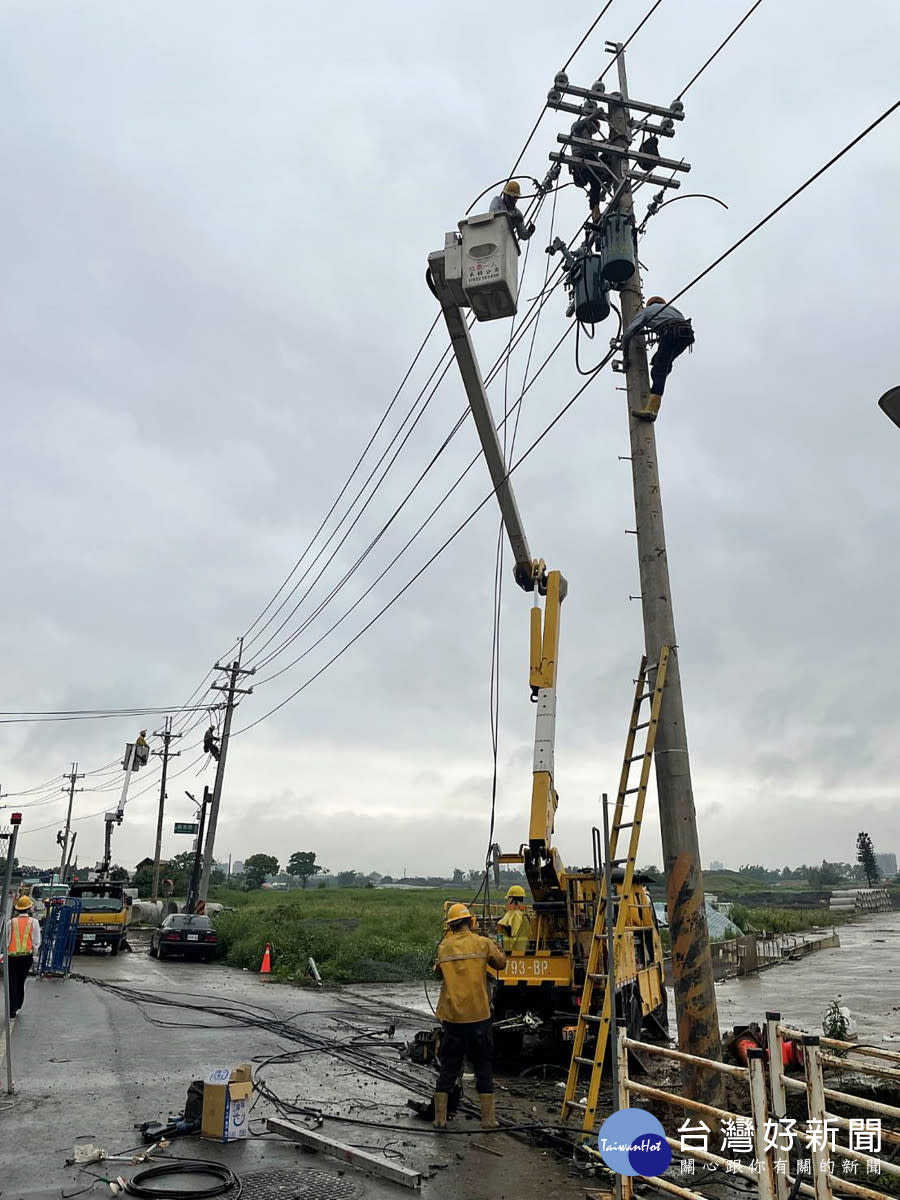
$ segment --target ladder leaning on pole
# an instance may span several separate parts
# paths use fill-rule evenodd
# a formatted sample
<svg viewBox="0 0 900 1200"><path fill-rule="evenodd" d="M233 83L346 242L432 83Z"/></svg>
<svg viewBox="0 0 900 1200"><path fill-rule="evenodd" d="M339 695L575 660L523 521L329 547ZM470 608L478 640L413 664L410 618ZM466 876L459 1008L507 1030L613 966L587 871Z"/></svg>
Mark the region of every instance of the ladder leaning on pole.
<svg viewBox="0 0 900 1200"><path fill-rule="evenodd" d="M662 646L658 664L648 665L646 655L642 658L627 736L624 759L610 833L608 855L611 869L624 868L621 878L613 887L615 922L613 936L616 960L626 926L636 858L669 655L669 646ZM594 1128L602 1071L616 1016L605 967L605 931L607 895L604 881L601 887L562 1110L564 1122L573 1112L583 1113L583 1131L590 1132ZM627 853L617 857L620 832L630 828ZM593 1057L583 1054L590 1031L596 1032ZM634 796L633 817L628 821L623 820L627 798ZM641 763L637 786L630 786L631 769L634 763ZM635 743L641 731L646 731L644 750L635 752ZM649 678L656 672L652 686Z"/></svg>

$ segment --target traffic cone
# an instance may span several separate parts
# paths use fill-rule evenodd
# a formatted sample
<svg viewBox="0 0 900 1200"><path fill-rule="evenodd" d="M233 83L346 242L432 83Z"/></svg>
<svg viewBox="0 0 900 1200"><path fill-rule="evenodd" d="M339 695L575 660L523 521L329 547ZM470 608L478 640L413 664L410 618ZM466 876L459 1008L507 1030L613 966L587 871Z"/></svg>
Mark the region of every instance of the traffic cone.
<svg viewBox="0 0 900 1200"><path fill-rule="evenodd" d="M271 973L271 947L269 943L266 943L265 949L260 970L260 974L266 975Z"/></svg>

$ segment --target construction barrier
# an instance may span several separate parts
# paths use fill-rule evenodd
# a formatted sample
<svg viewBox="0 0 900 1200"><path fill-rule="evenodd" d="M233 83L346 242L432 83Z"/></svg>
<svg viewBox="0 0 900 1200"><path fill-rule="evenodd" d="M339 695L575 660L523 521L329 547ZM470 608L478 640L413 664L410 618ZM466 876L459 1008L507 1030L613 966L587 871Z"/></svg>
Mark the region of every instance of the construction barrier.
<svg viewBox="0 0 900 1200"><path fill-rule="evenodd" d="M79 898L67 897L60 900L55 900L48 906L42 932L37 968L37 975L66 976L70 973L82 903Z"/></svg>

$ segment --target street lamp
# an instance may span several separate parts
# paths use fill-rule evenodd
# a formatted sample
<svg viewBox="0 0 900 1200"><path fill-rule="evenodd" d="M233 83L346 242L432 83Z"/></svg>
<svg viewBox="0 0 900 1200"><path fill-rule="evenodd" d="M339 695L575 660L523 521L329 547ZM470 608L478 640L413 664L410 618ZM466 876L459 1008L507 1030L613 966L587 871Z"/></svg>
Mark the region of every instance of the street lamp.
<svg viewBox="0 0 900 1200"><path fill-rule="evenodd" d="M900 386L895 386L884 393L880 398L878 403L881 408L894 424L900 427Z"/></svg>

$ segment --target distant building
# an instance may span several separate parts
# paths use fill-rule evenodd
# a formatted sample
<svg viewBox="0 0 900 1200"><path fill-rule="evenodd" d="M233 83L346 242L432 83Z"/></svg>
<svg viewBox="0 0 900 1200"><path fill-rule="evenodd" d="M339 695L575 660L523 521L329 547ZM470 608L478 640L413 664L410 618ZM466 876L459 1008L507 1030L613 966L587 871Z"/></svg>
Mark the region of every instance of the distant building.
<svg viewBox="0 0 900 1200"><path fill-rule="evenodd" d="M715 860L710 863L709 870L712 871L721 871L725 869L723 863L717 860Z"/></svg>
<svg viewBox="0 0 900 1200"><path fill-rule="evenodd" d="M142 870L153 869L155 865L155 859L150 857L145 857L135 865L135 873Z"/></svg>
<svg viewBox="0 0 900 1200"><path fill-rule="evenodd" d="M244 873L244 865L243 861L232 861L231 872L234 875L240 875Z"/></svg>
<svg viewBox="0 0 900 1200"><path fill-rule="evenodd" d="M895 853L875 853L875 859L883 879L890 879L897 875L898 871L897 857Z"/></svg>

